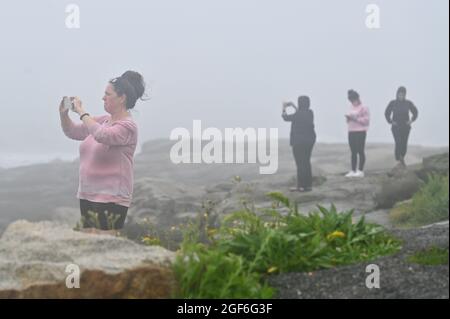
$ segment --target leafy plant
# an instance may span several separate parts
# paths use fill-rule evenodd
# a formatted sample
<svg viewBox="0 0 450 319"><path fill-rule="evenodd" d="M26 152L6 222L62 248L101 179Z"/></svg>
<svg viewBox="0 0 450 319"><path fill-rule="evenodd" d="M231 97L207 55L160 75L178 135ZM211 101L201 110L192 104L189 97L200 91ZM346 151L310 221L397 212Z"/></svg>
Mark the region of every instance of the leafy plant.
<svg viewBox="0 0 450 319"><path fill-rule="evenodd" d="M255 272L250 271L245 259L243 257L216 249L210 249L202 243L183 245L183 253L178 255L174 264L174 271L177 277L178 289L175 291L174 298L270 298L274 295L274 290L261 281L261 275Z"/></svg>
<svg viewBox="0 0 450 319"><path fill-rule="evenodd" d="M295 206L288 206L291 210L288 215L283 216L275 210L266 210L264 215L258 216L255 212L247 211L240 211L227 216L221 229L222 238L217 245L225 251L243 256L250 262L251 269L261 272L266 272L268 268L275 267L279 272L292 271L310 271L322 268L328 268L370 259L397 251L400 247L400 243L390 236L386 234L381 226L366 223L363 217L356 225L352 221L353 211L339 213L333 204L329 210L318 205L318 211L313 212L306 216L300 214ZM285 205L290 205L289 200L277 194L275 198Z"/></svg>
<svg viewBox="0 0 450 319"><path fill-rule="evenodd" d="M329 209L319 206L317 210L305 216L299 213L297 203L291 203L289 199L280 193L269 193L268 195L274 202L273 208L257 211L252 207L245 206L243 210L232 213L224 218L219 228L214 230L214 235L208 237L209 241L203 241L196 231L187 232L180 251L174 265L174 269L179 285L175 296L185 298L270 298L274 292L264 281L267 275L291 271L310 271L373 259L379 256L394 253L400 249L400 242L387 234L381 226L366 223L363 217L357 223L353 223L352 218L353 211L339 213L333 204ZM289 212L283 216L276 208L281 206L287 208Z"/></svg>

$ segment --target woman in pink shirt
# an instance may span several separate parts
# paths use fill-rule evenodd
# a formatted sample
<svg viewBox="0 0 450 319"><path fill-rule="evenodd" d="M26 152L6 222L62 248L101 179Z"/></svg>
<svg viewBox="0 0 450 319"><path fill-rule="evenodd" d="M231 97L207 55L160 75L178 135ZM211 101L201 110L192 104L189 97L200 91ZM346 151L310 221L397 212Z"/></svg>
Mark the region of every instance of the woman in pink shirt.
<svg viewBox="0 0 450 319"><path fill-rule="evenodd" d="M348 138L351 151L351 171L345 177L364 177L365 153L365 144L368 127L369 129L370 117L369 110L366 106L362 105L359 94L353 90L348 90L348 98L351 103L349 112L345 115L348 126ZM359 156L359 166L357 164Z"/></svg>
<svg viewBox="0 0 450 319"><path fill-rule="evenodd" d="M131 202L133 187L133 158L137 143L137 127L130 114L129 110L134 108L136 101L143 96L145 89L143 78L138 72L128 71L121 76L110 81L107 85L103 99L105 111L110 115L92 116L87 113L79 97L72 98L73 111L79 115L82 123L77 124L73 123L68 114L68 110L64 108L62 101L59 108L62 128L66 136L72 139L83 141L79 148L80 153L79 186L77 196L80 201L80 209L84 228L99 228L103 230L118 229L123 228L128 208Z"/></svg>

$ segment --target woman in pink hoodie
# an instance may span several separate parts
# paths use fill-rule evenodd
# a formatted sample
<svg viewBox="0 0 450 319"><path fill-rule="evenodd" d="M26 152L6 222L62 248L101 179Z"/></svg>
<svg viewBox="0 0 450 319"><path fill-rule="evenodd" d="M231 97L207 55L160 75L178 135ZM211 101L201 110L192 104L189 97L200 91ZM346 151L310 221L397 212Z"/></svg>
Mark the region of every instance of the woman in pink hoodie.
<svg viewBox="0 0 450 319"><path fill-rule="evenodd" d="M369 127L370 119L369 109L365 106L362 105L359 95L355 90L348 90L348 98L351 103L350 111L345 115L348 126L348 137L351 154L351 171L345 175L348 177L364 177L365 151L365 144L367 132ZM358 156L359 158L359 166L358 163Z"/></svg>
<svg viewBox="0 0 450 319"><path fill-rule="evenodd" d="M72 139L82 141L79 148L80 153L79 186L77 196L80 201L80 209L84 228L99 228L103 230L118 229L122 228L131 202L133 189L133 158L137 143L137 127L131 116L129 110L134 108L136 101L143 96L145 89L143 78L139 73L132 71L127 71L119 77L108 82L103 99L105 111L110 115L92 116L87 113L79 97L72 98L72 110L80 116L81 123L77 124L73 123L68 114L69 109L65 109L62 101L59 108L62 128L66 136Z"/></svg>

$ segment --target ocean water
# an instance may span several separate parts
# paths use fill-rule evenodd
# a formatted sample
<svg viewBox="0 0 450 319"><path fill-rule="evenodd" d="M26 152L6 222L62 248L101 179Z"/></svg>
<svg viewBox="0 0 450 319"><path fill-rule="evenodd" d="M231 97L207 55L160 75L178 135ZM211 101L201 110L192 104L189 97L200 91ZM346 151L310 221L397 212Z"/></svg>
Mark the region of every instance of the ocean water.
<svg viewBox="0 0 450 319"><path fill-rule="evenodd" d="M54 161L71 161L75 160L78 156L78 154L68 153L51 153L41 154L11 153L2 153L0 156L0 168L11 168L36 164L47 163Z"/></svg>

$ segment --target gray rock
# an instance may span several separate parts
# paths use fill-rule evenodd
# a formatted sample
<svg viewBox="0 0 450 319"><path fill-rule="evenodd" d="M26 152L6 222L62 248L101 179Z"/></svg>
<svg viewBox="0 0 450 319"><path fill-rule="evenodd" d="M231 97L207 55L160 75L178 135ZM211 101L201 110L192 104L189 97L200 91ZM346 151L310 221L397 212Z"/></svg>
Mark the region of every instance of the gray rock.
<svg viewBox="0 0 450 319"><path fill-rule="evenodd" d="M174 253L160 247L148 247L137 244L126 239L107 235L95 235L74 231L67 226L53 222L44 222L34 223L21 220L15 222L8 227L0 239L0 298L140 298L165 298L169 296L173 285L173 276L169 267L174 259ZM70 263L79 266L81 273L80 289L70 289L66 287L66 268Z"/></svg>
<svg viewBox="0 0 450 319"><path fill-rule="evenodd" d="M130 210L130 215L137 219L147 218L154 223L161 226L171 226L177 219L176 215L194 211L200 211L202 203L200 199L204 193L203 189L199 188L195 189L184 186L181 183L174 185L174 183L155 178L145 177L139 179L135 182L133 200Z"/></svg>
<svg viewBox="0 0 450 319"><path fill-rule="evenodd" d="M449 153L437 154L423 159L422 167L415 172L422 180L426 180L428 176L432 174L445 175L449 175Z"/></svg>
<svg viewBox="0 0 450 319"><path fill-rule="evenodd" d="M421 181L413 171L406 169L399 169L393 172L392 176L386 176L381 183L381 187L375 196L378 208L392 208L396 203L410 198L419 190L421 185Z"/></svg>

